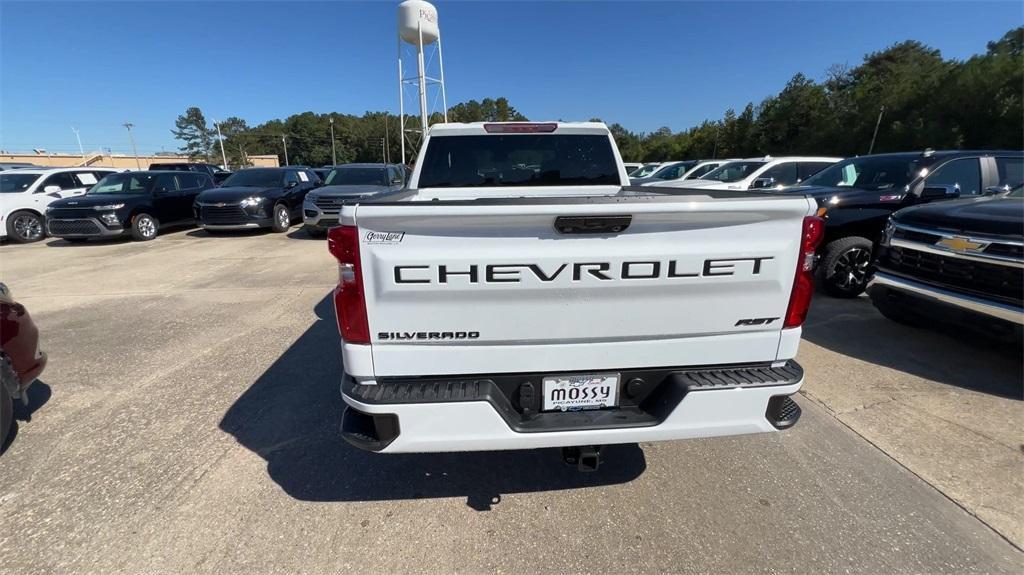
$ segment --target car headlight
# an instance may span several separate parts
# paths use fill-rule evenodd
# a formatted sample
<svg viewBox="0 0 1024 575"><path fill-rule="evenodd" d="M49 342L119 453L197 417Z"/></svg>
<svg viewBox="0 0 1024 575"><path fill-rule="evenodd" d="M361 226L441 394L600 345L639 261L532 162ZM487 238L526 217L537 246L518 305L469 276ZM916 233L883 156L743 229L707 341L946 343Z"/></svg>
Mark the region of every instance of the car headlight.
<svg viewBox="0 0 1024 575"><path fill-rule="evenodd" d="M105 205L93 206L93 209L97 211L105 211L116 210L124 207L126 205L123 203L119 203L117 204L111 204Z"/></svg>
<svg viewBox="0 0 1024 575"><path fill-rule="evenodd" d="M108 212L100 215L100 218L103 223L109 226L114 226L121 224L116 214L112 212Z"/></svg>
<svg viewBox="0 0 1024 575"><path fill-rule="evenodd" d="M259 205L266 200L262 197L249 197L242 200L240 204L243 208L260 206Z"/></svg>

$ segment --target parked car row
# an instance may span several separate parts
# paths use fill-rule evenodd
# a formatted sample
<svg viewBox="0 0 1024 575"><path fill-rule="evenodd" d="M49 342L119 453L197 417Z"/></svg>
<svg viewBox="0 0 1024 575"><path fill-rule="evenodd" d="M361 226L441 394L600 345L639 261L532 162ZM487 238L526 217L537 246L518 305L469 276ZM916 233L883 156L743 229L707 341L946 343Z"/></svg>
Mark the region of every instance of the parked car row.
<svg viewBox="0 0 1024 575"><path fill-rule="evenodd" d="M162 229L186 225L196 225L213 233L226 230L265 228L281 233L304 219L311 236L322 236L337 217L341 205L376 194L401 189L405 182L406 167L398 164L349 164L315 169L299 166L272 168L248 168L231 174L209 164L154 164L149 171L120 171L110 168L17 169L0 174L0 227L3 235L18 243L38 241L47 235L81 243L95 237L128 236L141 241L154 239Z"/></svg>
<svg viewBox="0 0 1024 575"><path fill-rule="evenodd" d="M42 240L45 236L44 218L46 209L53 201L83 195L105 177L120 171L113 168L82 167L78 168L25 168L0 171L0 239L8 238L16 243L27 243Z"/></svg>
<svg viewBox="0 0 1024 575"><path fill-rule="evenodd" d="M865 290L869 281L874 243L879 237L890 215L900 209L919 204L963 197L1001 194L1024 181L1021 151L929 151L870 155L843 160L829 157L770 157L713 161L719 164L702 174L694 174L713 162L671 162L662 164L644 177L637 177L641 170L632 172L631 184L635 185L717 190L740 190L769 189L810 195L816 199L826 223L826 236L818 251L819 282L828 294L838 297L855 297Z"/></svg>

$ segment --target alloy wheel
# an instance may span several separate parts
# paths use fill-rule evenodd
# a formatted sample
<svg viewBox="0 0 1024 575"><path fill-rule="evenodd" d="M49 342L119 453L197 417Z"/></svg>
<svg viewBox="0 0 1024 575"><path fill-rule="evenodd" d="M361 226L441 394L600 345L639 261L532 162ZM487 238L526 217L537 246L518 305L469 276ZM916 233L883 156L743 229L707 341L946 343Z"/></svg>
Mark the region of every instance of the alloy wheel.
<svg viewBox="0 0 1024 575"><path fill-rule="evenodd" d="M138 224L138 228L140 232L143 236L148 238L155 236L156 232L156 226L154 221L149 217L144 216L139 220Z"/></svg>
<svg viewBox="0 0 1024 575"><path fill-rule="evenodd" d="M866 283L871 256L870 251L859 247L854 247L843 253L837 260L832 275L837 286L843 289L851 289Z"/></svg>
<svg viewBox="0 0 1024 575"><path fill-rule="evenodd" d="M38 217L28 214L21 214L16 217L13 222L13 227L16 234L21 238L27 241L34 241L40 239L43 234L42 224Z"/></svg>

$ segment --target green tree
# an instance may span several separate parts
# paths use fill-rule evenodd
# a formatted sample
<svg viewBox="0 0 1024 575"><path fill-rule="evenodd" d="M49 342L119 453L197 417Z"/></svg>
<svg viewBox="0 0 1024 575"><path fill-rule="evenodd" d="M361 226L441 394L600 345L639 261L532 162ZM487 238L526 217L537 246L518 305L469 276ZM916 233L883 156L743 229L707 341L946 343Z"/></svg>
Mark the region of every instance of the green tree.
<svg viewBox="0 0 1024 575"><path fill-rule="evenodd" d="M209 161L210 152L214 139L214 131L210 129L202 112L199 107L189 107L184 114L179 116L175 123L175 129L171 131L175 138L184 142L183 146L179 149L192 160L202 158Z"/></svg>
<svg viewBox="0 0 1024 575"><path fill-rule="evenodd" d="M220 129L224 142L225 151L227 155L229 164L235 167L242 167L251 165L248 159L247 152L247 148L251 147L251 137L248 133L249 129L245 120L237 117L231 116L220 123Z"/></svg>

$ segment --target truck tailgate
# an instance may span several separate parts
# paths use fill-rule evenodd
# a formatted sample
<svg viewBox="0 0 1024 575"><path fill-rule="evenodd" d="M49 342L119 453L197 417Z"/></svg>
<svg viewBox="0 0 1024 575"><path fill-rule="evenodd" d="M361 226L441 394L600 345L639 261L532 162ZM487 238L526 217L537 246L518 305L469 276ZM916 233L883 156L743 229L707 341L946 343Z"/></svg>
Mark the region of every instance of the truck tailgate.
<svg viewBox="0 0 1024 575"><path fill-rule="evenodd" d="M358 205L349 212L359 229L360 254L374 373L378 376L463 374L617 369L638 366L691 366L775 360L797 264L803 218L813 213L815 205L803 196L741 196L731 200L699 196L661 196L533 202L402 202ZM600 223L600 216L630 216L628 228L616 233L562 233L556 229L556 218L574 217Z"/></svg>

